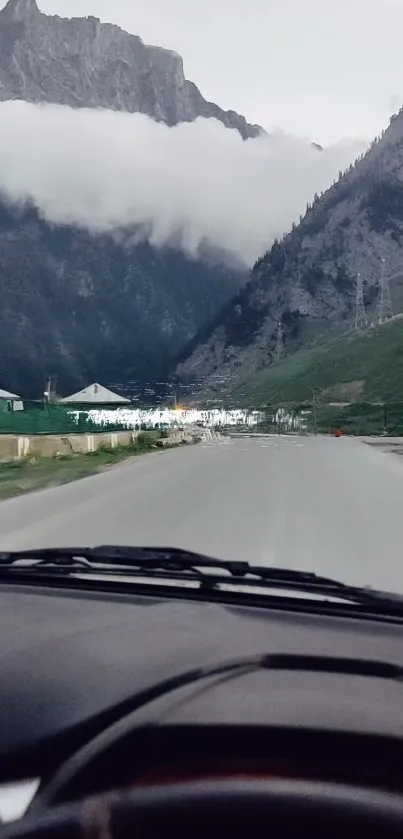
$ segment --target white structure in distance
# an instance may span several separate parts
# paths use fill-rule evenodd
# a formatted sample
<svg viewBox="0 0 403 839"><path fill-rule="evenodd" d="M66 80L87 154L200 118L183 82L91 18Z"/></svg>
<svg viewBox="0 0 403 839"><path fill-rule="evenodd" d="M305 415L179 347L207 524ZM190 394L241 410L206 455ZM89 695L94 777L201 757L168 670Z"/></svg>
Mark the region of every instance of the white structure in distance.
<svg viewBox="0 0 403 839"><path fill-rule="evenodd" d="M263 420L264 416L263 412L237 409L227 411L223 409L213 409L209 410L160 408L143 410L122 407L115 409L93 409L81 411L69 411L70 416L76 417L77 422L80 415L84 415L92 422L103 427L121 425L122 428L131 429L138 427L157 428L162 427L175 428L187 426L218 427L240 426L245 427L255 427Z"/></svg>

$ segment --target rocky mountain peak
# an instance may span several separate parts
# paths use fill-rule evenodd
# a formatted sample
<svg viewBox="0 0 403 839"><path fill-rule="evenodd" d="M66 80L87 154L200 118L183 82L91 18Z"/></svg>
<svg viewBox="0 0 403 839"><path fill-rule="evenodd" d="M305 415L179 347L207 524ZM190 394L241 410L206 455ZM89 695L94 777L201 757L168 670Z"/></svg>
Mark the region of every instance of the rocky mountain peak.
<svg viewBox="0 0 403 839"><path fill-rule="evenodd" d="M144 44L141 39L112 24L101 23L97 18L88 17L68 19L41 13L35 0L10 0L0 15L0 101L21 99L33 103L53 103L73 107L100 108L145 114L170 126L183 122L191 122L199 117L214 118L222 122L226 127L238 130L244 139L257 136L264 132L260 126L248 124L244 117L232 111L225 111L215 104L205 100L196 85L185 78L182 58L174 51Z"/></svg>
<svg viewBox="0 0 403 839"><path fill-rule="evenodd" d="M37 5L36 0L10 0L0 14L1 20L20 21L30 20L34 15L40 15L41 13Z"/></svg>

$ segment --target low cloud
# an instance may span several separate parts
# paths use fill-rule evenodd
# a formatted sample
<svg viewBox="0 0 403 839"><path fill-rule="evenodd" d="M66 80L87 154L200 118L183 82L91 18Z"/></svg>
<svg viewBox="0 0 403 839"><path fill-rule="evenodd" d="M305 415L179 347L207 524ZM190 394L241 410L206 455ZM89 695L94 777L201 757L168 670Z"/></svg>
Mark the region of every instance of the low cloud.
<svg viewBox="0 0 403 839"><path fill-rule="evenodd" d="M75 110L61 106L8 102L0 103L0 189L13 201L32 200L49 222L81 225L94 232L110 231L128 226L141 226L152 244L161 245L174 241L194 255L204 242L231 252L248 266L297 220L314 194L327 188L340 171L348 166L365 148L365 144L355 141L341 143L319 152L304 141L281 134L243 142L237 132L226 129L218 121L201 119L171 129L143 115L86 109Z"/></svg>

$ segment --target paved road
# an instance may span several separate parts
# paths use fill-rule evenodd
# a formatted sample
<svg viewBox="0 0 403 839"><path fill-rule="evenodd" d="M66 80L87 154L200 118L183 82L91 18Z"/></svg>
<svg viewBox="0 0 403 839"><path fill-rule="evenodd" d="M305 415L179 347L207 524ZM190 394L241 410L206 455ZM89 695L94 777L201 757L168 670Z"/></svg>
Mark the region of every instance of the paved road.
<svg viewBox="0 0 403 839"><path fill-rule="evenodd" d="M212 443L138 458L103 474L52 490L48 490L0 503L0 547L4 549L59 545L134 544L182 546L226 558L248 559L257 563L303 568L333 575L346 580L403 590L403 457L387 454L350 439L300 438L273 438L241 439Z"/></svg>

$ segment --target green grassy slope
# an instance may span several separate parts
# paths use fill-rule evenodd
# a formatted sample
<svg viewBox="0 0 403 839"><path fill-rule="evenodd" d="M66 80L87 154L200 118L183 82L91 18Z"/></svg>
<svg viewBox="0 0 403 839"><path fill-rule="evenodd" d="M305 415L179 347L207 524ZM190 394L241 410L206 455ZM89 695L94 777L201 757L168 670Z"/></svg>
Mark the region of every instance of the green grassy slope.
<svg viewBox="0 0 403 839"><path fill-rule="evenodd" d="M370 329L364 333L352 333L318 346L302 350L261 371L237 387L232 395L235 402L249 406L281 401L300 402L312 399L312 388L321 392L324 400L328 402L362 402L376 400L403 401L403 320L398 318L380 327Z"/></svg>

